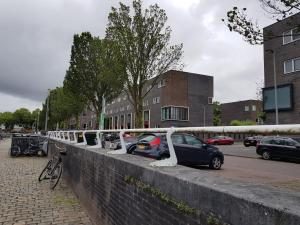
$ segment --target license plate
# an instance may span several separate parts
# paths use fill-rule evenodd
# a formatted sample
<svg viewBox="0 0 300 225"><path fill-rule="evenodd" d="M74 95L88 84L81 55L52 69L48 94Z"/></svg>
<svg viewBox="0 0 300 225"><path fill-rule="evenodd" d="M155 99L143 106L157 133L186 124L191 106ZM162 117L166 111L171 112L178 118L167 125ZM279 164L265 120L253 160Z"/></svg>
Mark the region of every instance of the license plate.
<svg viewBox="0 0 300 225"><path fill-rule="evenodd" d="M144 145L138 145L138 148L143 150L145 147Z"/></svg>

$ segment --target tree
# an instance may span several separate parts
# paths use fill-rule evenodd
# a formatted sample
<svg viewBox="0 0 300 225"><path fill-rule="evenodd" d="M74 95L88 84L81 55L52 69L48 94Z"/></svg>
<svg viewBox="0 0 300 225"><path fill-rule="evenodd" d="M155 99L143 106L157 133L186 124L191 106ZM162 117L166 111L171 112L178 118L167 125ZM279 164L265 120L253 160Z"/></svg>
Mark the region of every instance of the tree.
<svg viewBox="0 0 300 225"><path fill-rule="evenodd" d="M213 103L213 125L216 126L220 126L221 124L221 111L220 102L216 101L214 102Z"/></svg>
<svg viewBox="0 0 300 225"><path fill-rule="evenodd" d="M239 120L232 120L230 123L231 126L245 126L252 125L256 125L256 122L255 121L247 120L243 121Z"/></svg>
<svg viewBox="0 0 300 225"><path fill-rule="evenodd" d="M116 47L112 41L106 40L102 40L97 37L93 37L89 32L85 32L80 35L74 35L74 38L71 53L70 65L65 77L64 84L64 88L67 90L81 102L86 102L86 105L90 107L91 110L96 112L98 118L102 110L102 97L104 96L107 101L111 101L119 95L122 90L123 85L122 80L122 76L125 70L122 68L122 64L118 62L118 57L114 54L116 52Z"/></svg>
<svg viewBox="0 0 300 225"><path fill-rule="evenodd" d="M243 36L244 40L253 45L260 44L267 40L278 37L282 37L282 34L277 34L269 33L263 34L261 29L260 29L258 24L247 17L246 8L244 8L241 10L237 7L233 7L233 9L227 12L227 19L221 19L226 25L230 31L236 32ZM278 21L283 19L300 11L300 0L258 0L261 4L262 9L268 14ZM300 27L297 23L299 31L300 33Z"/></svg>
<svg viewBox="0 0 300 225"><path fill-rule="evenodd" d="M82 100L81 102L80 99L76 99L68 90L62 87L57 87L57 88L50 91L49 112L49 120L53 127L54 125L58 123L59 124L63 124L63 128L67 128L67 120L71 118L73 116L77 118L78 121L78 118L79 114L83 111L85 104Z"/></svg>
<svg viewBox="0 0 300 225"><path fill-rule="evenodd" d="M6 130L7 129L13 129L15 123L14 116L12 112L4 112L0 114L0 124L4 124Z"/></svg>
<svg viewBox="0 0 300 225"><path fill-rule="evenodd" d="M32 118L31 113L28 109L24 108L19 108L21 109L17 109L13 114L14 119L15 123L24 127L25 128L30 128L32 124Z"/></svg>
<svg viewBox="0 0 300 225"><path fill-rule="evenodd" d="M180 68L180 61L182 54L183 44L170 46L169 42L171 34L171 30L169 26L165 26L167 19L165 11L155 4L144 10L142 8L141 0L134 0L132 5L133 13L130 7L122 3L118 9L113 7L108 17L109 22L106 31L106 38L116 43L118 47L118 55L120 58L119 62L123 64L126 69L126 76L124 82L124 90L128 96L135 113L135 121L136 127L142 127L143 99L157 82L158 76L171 69L175 69ZM145 86L149 84L151 78L150 89L145 92Z"/></svg>

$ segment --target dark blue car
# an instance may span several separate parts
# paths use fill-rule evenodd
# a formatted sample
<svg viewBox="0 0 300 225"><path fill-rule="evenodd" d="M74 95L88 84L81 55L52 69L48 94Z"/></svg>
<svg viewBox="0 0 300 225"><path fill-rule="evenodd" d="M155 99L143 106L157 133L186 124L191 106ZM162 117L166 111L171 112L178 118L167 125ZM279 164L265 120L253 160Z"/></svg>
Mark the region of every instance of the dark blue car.
<svg viewBox="0 0 300 225"><path fill-rule="evenodd" d="M207 144L198 138L192 135L183 133L176 133L172 135L172 140L177 158L178 164L191 166L194 165L209 165L213 169L220 169L224 161L224 155L217 147ZM133 153L134 154L140 155L156 159L160 159L167 158L170 156L167 142L165 134L155 134L151 134L145 135L145 137L139 140Z"/></svg>

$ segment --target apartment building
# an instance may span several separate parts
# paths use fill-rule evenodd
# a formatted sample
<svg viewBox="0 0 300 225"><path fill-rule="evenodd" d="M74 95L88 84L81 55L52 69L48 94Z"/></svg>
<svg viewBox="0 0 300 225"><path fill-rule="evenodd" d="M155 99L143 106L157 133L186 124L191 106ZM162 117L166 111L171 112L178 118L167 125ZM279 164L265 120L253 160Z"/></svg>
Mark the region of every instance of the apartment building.
<svg viewBox="0 0 300 225"><path fill-rule="evenodd" d="M279 124L287 124L300 123L300 13L299 13L268 26L263 29L265 39L264 46L264 69L265 87L263 90L263 108L266 113L266 124L276 124L275 113L275 87L277 87L277 99ZM274 38L267 39L271 35L277 36Z"/></svg>
<svg viewBox="0 0 300 225"><path fill-rule="evenodd" d="M221 104L220 108L221 110L221 125L226 126L230 125L231 121L236 120L247 121L245 120L258 121L259 112L263 111L262 110L262 102L259 100L243 100L245 101L241 101L226 103Z"/></svg>
<svg viewBox="0 0 300 225"><path fill-rule="evenodd" d="M149 92L144 99L143 106L143 124L144 128L176 127L199 126L211 126L213 121L213 110L212 106L213 92L213 77L205 75L172 70L171 70L159 76L155 85L152 89L151 86L152 80L151 79L143 92ZM105 115L105 129L112 129L135 128L134 120L135 120L134 110L127 96L125 94L120 96L112 102L106 106Z"/></svg>

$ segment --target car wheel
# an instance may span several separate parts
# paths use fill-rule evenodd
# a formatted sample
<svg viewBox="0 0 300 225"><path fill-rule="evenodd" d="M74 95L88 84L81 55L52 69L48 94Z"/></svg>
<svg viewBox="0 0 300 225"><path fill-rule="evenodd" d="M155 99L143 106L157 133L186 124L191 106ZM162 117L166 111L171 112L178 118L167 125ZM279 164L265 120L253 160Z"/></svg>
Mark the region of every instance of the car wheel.
<svg viewBox="0 0 300 225"><path fill-rule="evenodd" d="M209 165L209 167L213 169L218 170L220 169L222 165L220 157L213 157Z"/></svg>
<svg viewBox="0 0 300 225"><path fill-rule="evenodd" d="M135 151L136 146L132 146L129 150L128 148L128 154L134 154L134 149Z"/></svg>
<svg viewBox="0 0 300 225"><path fill-rule="evenodd" d="M262 157L264 160L268 160L271 159L271 156L269 152L268 151L264 151L262 155Z"/></svg>
<svg viewBox="0 0 300 225"><path fill-rule="evenodd" d="M249 147L251 145L244 144L245 147Z"/></svg>

